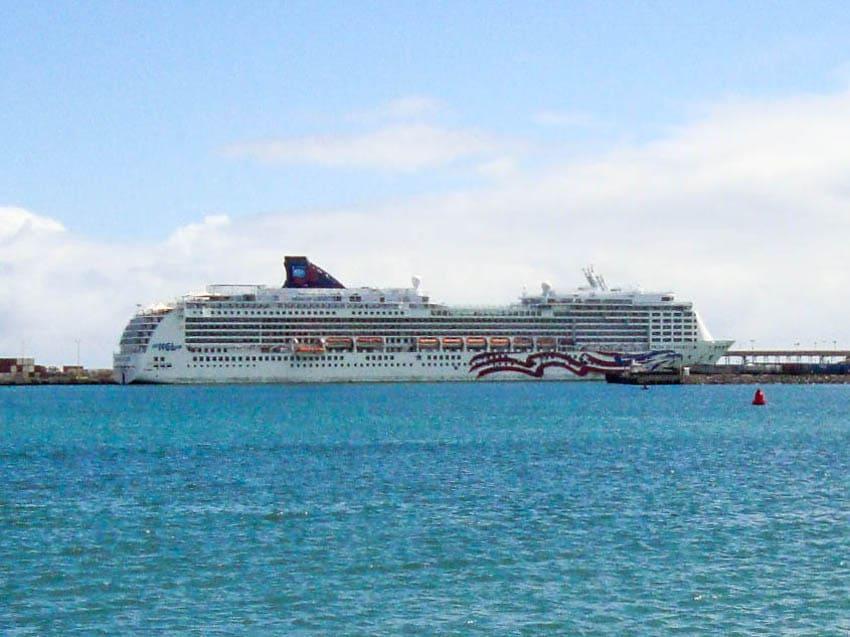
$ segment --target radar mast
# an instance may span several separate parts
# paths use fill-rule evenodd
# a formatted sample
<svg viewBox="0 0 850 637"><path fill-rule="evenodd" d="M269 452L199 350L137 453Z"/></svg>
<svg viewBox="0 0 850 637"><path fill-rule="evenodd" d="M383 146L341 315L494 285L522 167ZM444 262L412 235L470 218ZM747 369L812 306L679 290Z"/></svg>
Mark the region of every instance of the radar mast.
<svg viewBox="0 0 850 637"><path fill-rule="evenodd" d="M608 291L608 287L603 276L596 273L592 264L583 269L583 273L592 290Z"/></svg>

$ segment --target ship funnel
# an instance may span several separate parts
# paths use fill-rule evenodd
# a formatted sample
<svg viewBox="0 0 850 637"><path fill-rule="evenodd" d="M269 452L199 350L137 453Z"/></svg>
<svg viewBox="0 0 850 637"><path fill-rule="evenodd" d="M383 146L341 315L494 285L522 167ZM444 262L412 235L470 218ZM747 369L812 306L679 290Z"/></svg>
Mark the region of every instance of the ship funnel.
<svg viewBox="0 0 850 637"><path fill-rule="evenodd" d="M411 280L412 286L414 290L418 290L421 284L421 277L417 275L412 275Z"/></svg>
<svg viewBox="0 0 850 637"><path fill-rule="evenodd" d="M318 266L312 263L305 256L286 256L284 261L286 274L286 279L283 288L344 288L344 285L328 273Z"/></svg>

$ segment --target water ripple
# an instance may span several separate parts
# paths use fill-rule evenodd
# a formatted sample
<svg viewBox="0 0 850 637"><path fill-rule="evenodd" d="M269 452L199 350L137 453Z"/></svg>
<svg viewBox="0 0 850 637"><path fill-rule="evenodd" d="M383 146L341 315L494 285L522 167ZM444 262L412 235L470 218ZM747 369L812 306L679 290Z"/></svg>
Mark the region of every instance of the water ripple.
<svg viewBox="0 0 850 637"><path fill-rule="evenodd" d="M472 385L281 387L1 388L0 404L0 632L7 634L455 634L840 634L850 631L847 583L850 579L850 397L842 387L772 387L768 409L750 410L748 387L655 388L647 393L602 384Z"/></svg>

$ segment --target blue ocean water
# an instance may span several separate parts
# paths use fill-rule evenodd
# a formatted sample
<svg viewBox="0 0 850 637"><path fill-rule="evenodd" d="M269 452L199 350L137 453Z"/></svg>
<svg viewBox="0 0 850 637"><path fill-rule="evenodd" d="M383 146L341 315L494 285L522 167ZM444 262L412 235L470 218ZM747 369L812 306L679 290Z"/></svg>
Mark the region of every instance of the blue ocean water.
<svg viewBox="0 0 850 637"><path fill-rule="evenodd" d="M5 634L164 634L409 635L835 634L850 632L850 388L842 386L768 386L766 408L751 407L752 386L629 387L590 383L174 387L0 387L0 633Z"/></svg>

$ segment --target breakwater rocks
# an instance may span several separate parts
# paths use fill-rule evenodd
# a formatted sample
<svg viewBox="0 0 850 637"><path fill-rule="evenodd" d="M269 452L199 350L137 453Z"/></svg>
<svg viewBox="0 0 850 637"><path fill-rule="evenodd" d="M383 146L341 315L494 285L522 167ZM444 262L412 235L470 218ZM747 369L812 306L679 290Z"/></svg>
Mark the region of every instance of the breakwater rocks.
<svg viewBox="0 0 850 637"><path fill-rule="evenodd" d="M25 374L21 373L15 374L0 375L0 386L19 386L24 385L28 386L41 385L97 385L116 384L113 378L112 370L76 370L72 372L54 372Z"/></svg>
<svg viewBox="0 0 850 637"><path fill-rule="evenodd" d="M759 374L747 373L722 373L692 374L682 378L683 384L752 384L756 385L777 384L850 384L850 374L790 374L768 373Z"/></svg>

